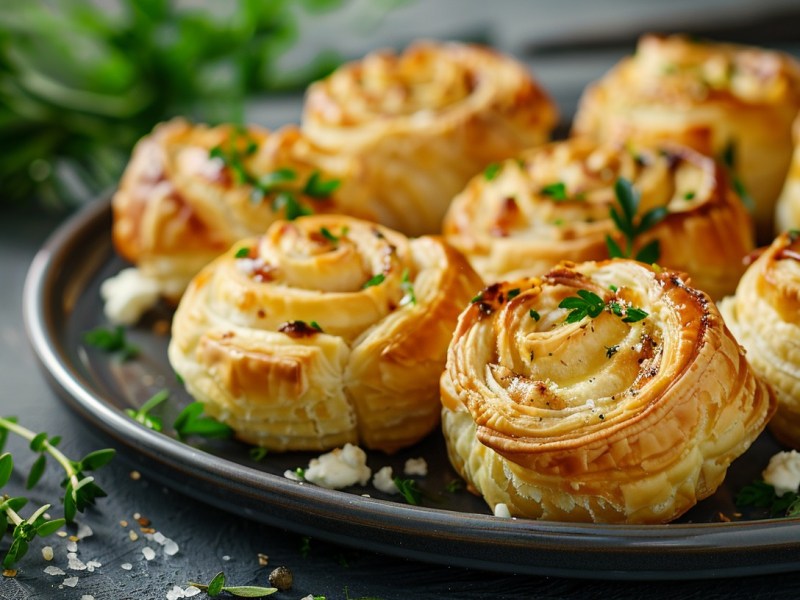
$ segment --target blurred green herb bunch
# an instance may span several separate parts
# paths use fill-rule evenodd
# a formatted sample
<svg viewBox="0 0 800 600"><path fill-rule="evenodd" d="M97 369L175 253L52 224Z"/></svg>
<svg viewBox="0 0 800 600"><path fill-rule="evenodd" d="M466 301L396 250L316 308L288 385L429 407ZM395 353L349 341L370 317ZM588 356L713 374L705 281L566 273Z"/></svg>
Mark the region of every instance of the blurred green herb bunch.
<svg viewBox="0 0 800 600"><path fill-rule="evenodd" d="M277 58L297 40L298 14L335 9L344 0L231 0L225 3L211 0L176 1L156 0L6 0L0 13L0 206L31 203L34 198L47 207L65 208L116 184L134 143L160 121L179 114L202 122L241 122L245 97L258 92L296 90L335 67L338 61L334 55L322 55L300 72L278 73Z"/></svg>

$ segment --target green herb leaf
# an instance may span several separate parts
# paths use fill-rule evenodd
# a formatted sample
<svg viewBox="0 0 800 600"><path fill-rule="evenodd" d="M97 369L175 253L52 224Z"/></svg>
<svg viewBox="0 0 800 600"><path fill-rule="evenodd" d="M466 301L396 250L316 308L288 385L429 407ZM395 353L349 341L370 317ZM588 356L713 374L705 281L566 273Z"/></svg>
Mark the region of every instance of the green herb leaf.
<svg viewBox="0 0 800 600"><path fill-rule="evenodd" d="M532 309L530 309L529 314L531 318L538 322L541 318L541 316L536 310Z"/></svg>
<svg viewBox="0 0 800 600"><path fill-rule="evenodd" d="M660 257L660 242L658 239L654 239L637 252L635 259L643 263L651 264L657 262Z"/></svg>
<svg viewBox="0 0 800 600"><path fill-rule="evenodd" d="M8 482L13 471L13 459L10 453L7 452L0 455L0 488L4 487Z"/></svg>
<svg viewBox="0 0 800 600"><path fill-rule="evenodd" d="M80 466L79 471L91 471L96 470L105 465L113 459L116 453L115 449L107 448L91 452L81 459L79 463Z"/></svg>
<svg viewBox="0 0 800 600"><path fill-rule="evenodd" d="M610 235L606 235L606 244L610 258L630 258L636 237L648 231L668 215L668 209L664 206L656 207L648 211L637 220L636 216L640 203L640 194L629 181L620 177L615 183L615 194L617 203L622 212L617 211L615 207L610 208L609 214L617 229L624 236L626 243L626 250L622 249L619 245ZM656 263L660 256L660 246L656 239L637 253L636 258L642 262Z"/></svg>
<svg viewBox="0 0 800 600"><path fill-rule="evenodd" d="M6 569L10 569L13 565L21 560L28 551L28 543L21 537L16 537L12 543L3 561L3 565Z"/></svg>
<svg viewBox="0 0 800 600"><path fill-rule="evenodd" d="M496 177L500 172L503 166L499 163L491 163L486 166L483 173L485 180L490 181L496 178Z"/></svg>
<svg viewBox="0 0 800 600"><path fill-rule="evenodd" d="M64 526L66 522L64 518L52 519L54 520L47 521L36 527L36 532L38 536L42 537L46 537L54 533Z"/></svg>
<svg viewBox="0 0 800 600"><path fill-rule="evenodd" d="M555 201L563 201L568 200L565 183L561 182L556 182L545 186L539 191L542 195L550 197Z"/></svg>
<svg viewBox="0 0 800 600"><path fill-rule="evenodd" d="M263 193L269 193L286 184L295 181L297 177L297 173L293 169L285 168L281 168L266 174L265 174L258 178L256 185Z"/></svg>
<svg viewBox="0 0 800 600"><path fill-rule="evenodd" d="M578 322L588 315L593 318L598 316L604 310L605 306L604 300L596 294L588 290L581 289L577 291L578 297L569 297L562 299L558 306L560 308L567 309L571 311L567 316L565 323L571 323Z"/></svg>
<svg viewBox="0 0 800 600"><path fill-rule="evenodd" d="M324 332L322 328L319 324L319 323L315 321L311 321L309 324L312 328L322 333L324 333Z"/></svg>
<svg viewBox="0 0 800 600"><path fill-rule="evenodd" d="M243 586L227 586L221 589L226 592L236 597L255 598L262 597L276 593L278 589L273 587Z"/></svg>
<svg viewBox="0 0 800 600"><path fill-rule="evenodd" d="M303 189L303 194L315 199L320 199L327 198L337 190L341 183L340 179L332 179L324 181L319 171L314 171L307 181Z"/></svg>
<svg viewBox="0 0 800 600"><path fill-rule="evenodd" d="M615 193L616 199L623 211L626 223L632 223L638 209L640 199L640 195L629 180L621 177L615 181Z"/></svg>
<svg viewBox="0 0 800 600"><path fill-rule="evenodd" d="M641 309L633 307L628 307L626 311L626 316L621 320L625 323L630 323L637 322L645 318L650 314L645 311Z"/></svg>
<svg viewBox="0 0 800 600"><path fill-rule="evenodd" d="M393 480L395 485L405 499L407 503L414 505L419 505L421 498L421 491L417 488L416 481L412 479L402 479L396 476Z"/></svg>
<svg viewBox="0 0 800 600"><path fill-rule="evenodd" d="M216 596L220 594L224 586L225 582L225 576L223 572L219 572L211 581L207 587L206 591L208 595L212 597Z"/></svg>
<svg viewBox="0 0 800 600"><path fill-rule="evenodd" d="M241 258L245 258L249 257L251 249L247 247L240 247L235 253L235 258L239 259Z"/></svg>
<svg viewBox="0 0 800 600"><path fill-rule="evenodd" d="M464 489L464 482L457 479L455 479L448 482L445 486L445 490L449 493L455 493L463 489Z"/></svg>
<svg viewBox="0 0 800 600"><path fill-rule="evenodd" d="M625 256L622 250L619 246L610 235L606 235L606 243L610 258L624 258Z"/></svg>
<svg viewBox="0 0 800 600"><path fill-rule="evenodd" d="M693 191L687 191L683 196L684 200L689 201L693 200L696 196L696 193Z"/></svg>
<svg viewBox="0 0 800 600"><path fill-rule="evenodd" d="M404 306L408 304L412 305L416 305L417 301L414 288L413 283L410 279L410 274L408 269L404 269L401 280L401 288L404 294L400 301L400 306Z"/></svg>
<svg viewBox="0 0 800 600"><path fill-rule="evenodd" d="M330 230L325 227L320 227L320 233L322 236L333 244L338 244L339 240L339 237L331 233Z"/></svg>
<svg viewBox="0 0 800 600"><path fill-rule="evenodd" d="M119 353L121 358L124 360L137 356L139 351L137 347L128 343L125 336L125 331L122 326L118 326L113 329L108 329L100 327L91 330L85 333L83 337L85 343L89 345L110 353Z"/></svg>
<svg viewBox="0 0 800 600"><path fill-rule="evenodd" d="M173 427L180 439L193 435L201 436L211 438L228 438L232 436L233 431L228 425L224 424L209 416L203 416L204 407L201 402L192 402L183 409L174 422Z"/></svg>
<svg viewBox="0 0 800 600"><path fill-rule="evenodd" d="M509 301L518 296L521 292L520 288L514 288L512 289L507 291L506 296Z"/></svg>
<svg viewBox="0 0 800 600"><path fill-rule="evenodd" d="M26 489L32 489L39 481L44 472L46 465L46 458L44 454L40 454L32 466L26 482Z"/></svg>
<svg viewBox="0 0 800 600"><path fill-rule="evenodd" d="M385 276L382 272L375 275L362 285L363 290L364 289L381 284L385 280Z"/></svg>
<svg viewBox="0 0 800 600"><path fill-rule="evenodd" d="M44 444L47 440L48 434L43 432L36 435L30 442L30 449L36 452L42 452L44 449Z"/></svg>
<svg viewBox="0 0 800 600"><path fill-rule="evenodd" d="M249 449L249 456L251 460L258 462L262 460L269 454L269 450L264 447L253 447Z"/></svg>

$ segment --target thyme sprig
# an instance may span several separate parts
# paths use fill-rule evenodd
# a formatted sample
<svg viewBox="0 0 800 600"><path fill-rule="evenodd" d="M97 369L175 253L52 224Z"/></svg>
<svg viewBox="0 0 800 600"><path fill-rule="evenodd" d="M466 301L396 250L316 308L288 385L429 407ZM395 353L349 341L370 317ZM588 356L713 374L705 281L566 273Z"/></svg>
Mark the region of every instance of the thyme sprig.
<svg viewBox="0 0 800 600"><path fill-rule="evenodd" d="M151 410L166 401L170 395L169 390L163 389L156 393L149 399L137 410L129 408L125 409L125 413L131 418L148 428L159 432L163 430L163 423L162 418L149 414Z"/></svg>
<svg viewBox="0 0 800 600"><path fill-rule="evenodd" d="M45 516L52 504L42 505L25 520L18 512L28 503L28 498L1 496L0 501L0 537L4 536L9 524L13 526L12 543L3 561L4 568L9 568L23 558L27 552L29 543L36 537L45 537L54 533L66 523L74 521L76 512L82 512L98 498L107 496L105 492L94 482L94 477L84 474L98 469L107 464L115 456L115 450L109 448L91 452L78 461L71 460L57 448L61 438L57 436L50 437L46 432L36 433L19 424L14 417L0 418L0 453L10 432L28 441L31 450L39 454L27 478L26 484L29 489L38 483L46 467L47 456L52 457L67 474L61 484L65 489L63 498L64 518L50 519ZM11 453L0 454L0 489L7 484L13 470L13 459Z"/></svg>
<svg viewBox="0 0 800 600"><path fill-rule="evenodd" d="M173 424L173 427L180 441L190 436L201 436L211 438L228 438L232 436L233 432L232 428L226 424L222 423L211 417L203 414L204 410L203 403L195 401L186 406L178 416Z"/></svg>
<svg viewBox="0 0 800 600"><path fill-rule="evenodd" d="M189 585L193 586L201 590L206 592L208 596L215 597L224 592L236 597L253 598L258 598L276 593L279 589L272 587L248 586L225 586L226 578L223 572L218 572L207 585L190 581Z"/></svg>
<svg viewBox="0 0 800 600"><path fill-rule="evenodd" d="M730 141L723 150L720 156L720 160L726 169L727 173L730 178L732 186L742 201L743 205L747 208L748 212L753 213L755 210L755 202L752 196L750 195L737 173L736 166L736 148L734 142Z"/></svg>
<svg viewBox="0 0 800 600"><path fill-rule="evenodd" d="M618 207L611 206L610 215L616 227L625 239L624 250L610 235L606 235L606 243L610 258L633 258L638 261L650 264L657 262L660 257L660 243L658 239L652 240L633 255L633 246L637 237L649 230L666 217L668 213L666 206L656 207L637 217L640 201L640 194L627 179L620 177L615 183L614 189Z"/></svg>
<svg viewBox="0 0 800 600"><path fill-rule="evenodd" d="M793 517L800 516L800 495L796 492L788 492L779 497L774 487L762 480L756 480L740 489L735 499L736 507L745 507L768 508L771 517Z"/></svg>
<svg viewBox="0 0 800 600"><path fill-rule="evenodd" d="M136 357L139 353L138 347L128 342L126 338L125 330L123 326L117 326L112 329L102 327L98 327L84 333L83 337L84 343L108 353L116 354L120 360L125 361Z"/></svg>

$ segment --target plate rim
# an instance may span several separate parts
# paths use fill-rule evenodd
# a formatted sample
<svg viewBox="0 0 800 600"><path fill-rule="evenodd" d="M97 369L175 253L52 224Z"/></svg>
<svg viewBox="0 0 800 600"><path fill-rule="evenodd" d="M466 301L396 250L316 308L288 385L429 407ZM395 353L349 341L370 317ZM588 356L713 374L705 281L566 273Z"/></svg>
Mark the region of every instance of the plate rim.
<svg viewBox="0 0 800 600"><path fill-rule="evenodd" d="M104 194L61 223L35 255L26 274L23 292L23 319L28 339L48 382L69 406L133 454L156 461L157 465L143 464L143 469L166 485L184 491L195 485L215 484L221 490L246 495L236 498L235 506L247 505L247 518L341 544L438 564L504 572L586 578L646 580L669 579L696 579L786 572L800 569L800 560L786 559L787 550L800 550L800 517L712 523L690 523L655 525L617 525L506 519L489 515L410 505L303 484L208 453L140 425L112 406L82 377L59 344L52 291L56 288L70 249L111 217L111 194ZM221 494L199 499L226 510L233 509L230 499ZM261 512L251 499L273 502L283 510L279 515ZM177 471L189 475L192 481L180 482L171 474ZM301 509L313 509L306 520ZM357 535L348 534L347 525L351 525Z"/></svg>

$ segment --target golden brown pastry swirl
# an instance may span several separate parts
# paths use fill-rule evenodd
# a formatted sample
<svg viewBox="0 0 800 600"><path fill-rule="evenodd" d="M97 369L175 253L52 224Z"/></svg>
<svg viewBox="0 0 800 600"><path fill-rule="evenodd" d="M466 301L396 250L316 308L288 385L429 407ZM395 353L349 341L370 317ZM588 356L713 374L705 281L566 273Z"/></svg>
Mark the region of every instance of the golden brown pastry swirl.
<svg viewBox="0 0 800 600"><path fill-rule="evenodd" d="M492 172L475 176L451 205L442 227L447 240L464 254L487 282L525 275L541 275L562 260L581 261L609 258L606 237L611 235L622 248L625 243L609 212L613 206L619 211L614 186L621 177L631 182L640 195L639 218L654 207L667 207L667 216L650 230L636 237L632 254L656 238L662 249L657 263L689 273L693 284L718 299L734 290L744 269L742 259L753 249L754 237L750 218L722 168L711 159L684 146L667 143L621 145L595 142L586 138L575 138L535 148L501 164Z"/></svg>
<svg viewBox="0 0 800 600"><path fill-rule="evenodd" d="M138 143L113 200L113 239L119 253L132 262L147 276L157 281L167 297L177 301L190 279L206 264L230 247L236 240L265 231L270 223L289 214L289 208L275 203L277 192L258 197L249 178L258 179L282 173L287 180L280 183L282 187L292 190L299 206L305 211L351 214L357 216L372 217L357 187L349 182L354 176L354 166L347 160L327 155L310 145L294 126L273 132L252 125L244 131L233 125L213 127L192 124L180 118L158 126ZM341 179L341 186L326 197L311 197L303 192L304 185L316 171L326 182L335 177ZM220 156L211 155L214 148L220 149Z"/></svg>
<svg viewBox="0 0 800 600"><path fill-rule="evenodd" d="M505 502L512 515L563 521L654 523L672 520L719 487L728 466L759 435L775 408L771 389L756 378L708 296L687 286L678 273L654 270L628 259L597 263L563 264L544 276L491 285L463 312L449 350L446 370L442 378L443 427L452 464L491 507ZM562 307L585 299L588 314Z"/></svg>
<svg viewBox="0 0 800 600"><path fill-rule="evenodd" d="M452 197L461 190L469 178L491 162L509 157L523 149L545 142L557 121L556 106L520 63L487 48L455 43L418 42L399 55L387 51L371 53L361 60L340 67L329 77L310 86L305 102L302 129L317 145L329 150L360 157L365 163L365 181L372 196L379 200L379 221L411 235L439 232L442 218Z"/></svg>
<svg viewBox="0 0 800 600"><path fill-rule="evenodd" d="M797 117L793 125L794 150L790 168L776 208L776 225L777 231L787 231L793 229L800 229L800 116Z"/></svg>
<svg viewBox="0 0 800 600"><path fill-rule="evenodd" d="M721 304L720 309L735 336L747 351L747 357L756 372L774 387L778 401L777 413L770 423L770 429L782 443L800 449L800 232L792 231L781 235L752 263L742 278L734 297L726 298Z"/></svg>
<svg viewBox="0 0 800 600"><path fill-rule="evenodd" d="M323 450L351 442L390 452L418 441L437 425L440 411L438 385L448 345L459 312L482 284L463 257L437 237L410 239L392 230L349 217L318 215L274 223L263 237L242 241L203 270L190 284L175 314L168 357L192 396L205 403L208 412L231 425L240 439L274 450Z"/></svg>
<svg viewBox="0 0 800 600"><path fill-rule="evenodd" d="M760 239L771 239L775 205L789 165L792 151L791 126L800 106L800 68L792 57L775 51L743 46L702 41L683 36L666 36L646 35L640 39L635 55L624 59L600 80L588 88L581 100L574 124L573 133L608 140L628 140L667 139L686 144L714 156L724 155L728 147L733 148L733 166L745 188L756 202L755 216Z"/></svg>

